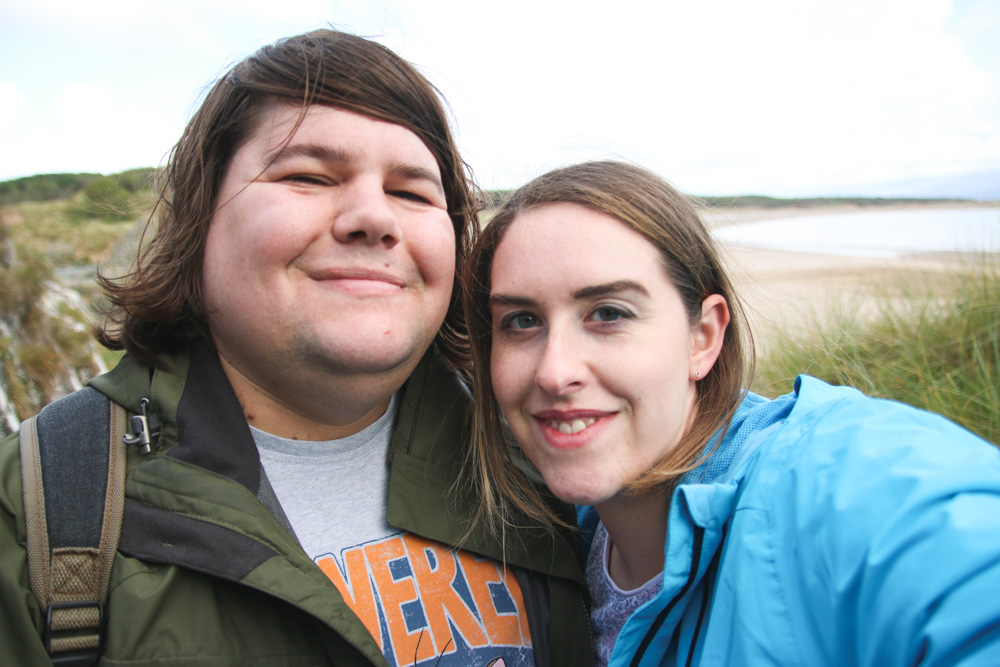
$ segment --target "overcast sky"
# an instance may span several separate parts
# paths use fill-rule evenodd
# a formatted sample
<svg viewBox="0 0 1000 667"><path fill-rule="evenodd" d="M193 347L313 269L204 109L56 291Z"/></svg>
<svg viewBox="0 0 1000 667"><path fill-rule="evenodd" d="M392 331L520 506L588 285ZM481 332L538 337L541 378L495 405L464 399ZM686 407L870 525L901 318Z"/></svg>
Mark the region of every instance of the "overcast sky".
<svg viewBox="0 0 1000 667"><path fill-rule="evenodd" d="M705 195L758 193L778 196L923 193L937 196L944 182L958 189L989 180L1000 198L1000 8L998 0L572 0L506 0L484 3L467 0L87 0L0 0L0 180L39 173L116 171L161 163L205 90L228 66L274 39L328 24L379 40L419 67L444 93L452 109L462 151L483 188L512 187L552 167L592 158L620 157L653 169L686 192Z"/></svg>

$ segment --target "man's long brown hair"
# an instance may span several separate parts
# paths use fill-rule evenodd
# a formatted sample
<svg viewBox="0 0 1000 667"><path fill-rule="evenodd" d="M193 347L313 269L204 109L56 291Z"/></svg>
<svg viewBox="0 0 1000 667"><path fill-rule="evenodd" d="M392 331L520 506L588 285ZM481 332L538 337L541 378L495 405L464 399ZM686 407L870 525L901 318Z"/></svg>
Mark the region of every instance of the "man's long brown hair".
<svg viewBox="0 0 1000 667"><path fill-rule="evenodd" d="M303 115L310 104L328 105L406 127L422 140L437 160L456 237L456 283L446 318L436 340L443 353L457 368L466 366L465 327L457 281L468 254L469 236L478 206L468 169L459 154L438 92L414 67L387 48L371 40L332 30L323 29L281 40L265 47L236 65L213 85L173 150L162 178L161 194L146 229L153 236L141 246L135 265L122 277L99 276L98 281L110 302L103 325L95 333L102 344L111 349L124 350L147 365L158 366L160 355L199 339L210 340L203 288L202 267L208 228L219 204L218 193L233 156L255 131L262 111L277 101L298 105Z"/></svg>

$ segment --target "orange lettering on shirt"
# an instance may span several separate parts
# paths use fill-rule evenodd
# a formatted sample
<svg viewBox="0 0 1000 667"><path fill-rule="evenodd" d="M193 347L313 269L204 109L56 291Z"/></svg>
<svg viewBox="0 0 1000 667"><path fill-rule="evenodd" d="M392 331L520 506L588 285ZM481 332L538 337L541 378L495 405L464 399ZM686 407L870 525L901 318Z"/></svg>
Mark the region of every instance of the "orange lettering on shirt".
<svg viewBox="0 0 1000 667"><path fill-rule="evenodd" d="M403 611L403 605L418 600L415 583L411 575L394 580L390 566L391 562L405 557L406 553L401 538L397 538L366 546L364 550L370 566L375 585L379 593L392 647L399 664L418 663L436 656L435 648L432 641L428 641L426 628L420 628L412 632L408 630Z"/></svg>
<svg viewBox="0 0 1000 667"><path fill-rule="evenodd" d="M519 614L510 612L498 613L491 592L490 584L501 584L511 595L512 600L520 611L524 606L519 586L513 576L506 577L501 575L497 564L491 560L479 560L473 553L462 551L458 555L470 589L475 599L483 624L487 631L492 645L523 646L530 646L530 632L526 623L522 628L519 623Z"/></svg>
<svg viewBox="0 0 1000 667"><path fill-rule="evenodd" d="M343 553L347 574L346 581L342 574L335 559L329 556L320 559L317 564L338 589L348 605L364 624L378 644L382 645L381 631L374 596L362 549L352 549Z"/></svg>
<svg viewBox="0 0 1000 667"><path fill-rule="evenodd" d="M451 549L439 544L411 534L405 534L404 540L420 591L421 597L437 650L442 654L453 653L456 649L456 642L451 631L450 619L467 644L473 647L488 646L487 636L473 612L453 587L457 571L455 558ZM437 567L433 567L428 551L433 552Z"/></svg>
<svg viewBox="0 0 1000 667"><path fill-rule="evenodd" d="M515 575L508 567L500 566L499 570L518 612L518 619L523 641L523 646L528 647L532 646L530 627L527 616L527 610L523 598L523 594Z"/></svg>

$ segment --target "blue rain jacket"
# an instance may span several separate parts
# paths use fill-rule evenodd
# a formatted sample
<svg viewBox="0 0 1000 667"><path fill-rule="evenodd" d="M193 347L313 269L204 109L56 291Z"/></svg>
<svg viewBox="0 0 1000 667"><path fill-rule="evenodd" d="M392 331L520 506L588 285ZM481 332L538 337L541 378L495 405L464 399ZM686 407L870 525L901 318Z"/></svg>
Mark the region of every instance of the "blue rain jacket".
<svg viewBox="0 0 1000 667"><path fill-rule="evenodd" d="M746 397L724 439L703 464L683 477L670 502L662 593L633 613L618 638L609 665L869 665L1000 665L1000 450L940 416L800 376L792 393L772 401L752 394ZM587 542L598 522L593 508L580 508L579 519Z"/></svg>

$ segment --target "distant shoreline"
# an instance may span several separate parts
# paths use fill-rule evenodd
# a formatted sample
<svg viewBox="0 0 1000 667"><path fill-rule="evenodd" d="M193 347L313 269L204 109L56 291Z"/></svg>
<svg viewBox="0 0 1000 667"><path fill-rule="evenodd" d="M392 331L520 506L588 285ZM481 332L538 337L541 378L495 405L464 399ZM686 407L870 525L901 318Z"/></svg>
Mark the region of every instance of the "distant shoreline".
<svg viewBox="0 0 1000 667"><path fill-rule="evenodd" d="M873 205L848 204L838 205L805 206L795 205L769 207L713 206L695 208L703 221L710 229L735 224L747 224L767 220L797 217L802 217L911 210L938 210L1000 207L1000 202L957 201L953 200L940 201L932 200L925 203L916 203Z"/></svg>
<svg viewBox="0 0 1000 667"><path fill-rule="evenodd" d="M906 298L907 288L939 282L942 278L964 270L984 259L982 254L953 252L927 253L888 258L858 257L809 253L753 247L721 242L721 255L742 304L761 353L766 354L768 346L806 333L811 324L842 315L851 317L874 318L879 316L880 305L887 294L897 298ZM911 210L938 210L1000 207L998 202L930 202L926 204L907 204L879 206L836 206L757 208L722 207L701 208L697 211L709 228L784 218ZM989 255L985 259L1000 264L1000 255Z"/></svg>

